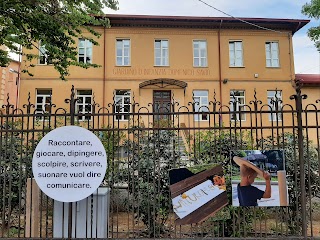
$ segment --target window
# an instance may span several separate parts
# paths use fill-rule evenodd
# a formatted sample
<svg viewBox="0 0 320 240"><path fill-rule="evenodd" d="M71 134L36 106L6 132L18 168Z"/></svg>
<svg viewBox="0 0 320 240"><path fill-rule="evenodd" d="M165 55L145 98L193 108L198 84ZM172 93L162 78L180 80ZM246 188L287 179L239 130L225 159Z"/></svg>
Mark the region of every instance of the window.
<svg viewBox="0 0 320 240"><path fill-rule="evenodd" d="M155 66L169 66L169 57L168 50L169 52L168 45L168 40L155 40L154 46L155 56Z"/></svg>
<svg viewBox="0 0 320 240"><path fill-rule="evenodd" d="M130 64L130 39L117 39L116 42L116 65L119 66L129 66Z"/></svg>
<svg viewBox="0 0 320 240"><path fill-rule="evenodd" d="M39 64L45 65L50 64L50 60L47 54L47 51L45 45L41 43L41 40L39 43Z"/></svg>
<svg viewBox="0 0 320 240"><path fill-rule="evenodd" d="M269 67L279 67L279 55L278 42L266 42L265 46L266 52L266 66Z"/></svg>
<svg viewBox="0 0 320 240"><path fill-rule="evenodd" d="M37 119L42 120L44 120L43 114L48 113L50 110L51 98L52 94L52 90L50 89L37 89L36 92L36 109L35 113L37 114L41 114L41 116L37 117Z"/></svg>
<svg viewBox="0 0 320 240"><path fill-rule="evenodd" d="M243 54L242 45L242 41L230 41L229 44L229 66L232 67L242 67L243 65Z"/></svg>
<svg viewBox="0 0 320 240"><path fill-rule="evenodd" d="M282 115L281 111L282 107L282 91L276 90L269 90L271 91L267 91L267 96L268 100L269 110L273 112L269 114L269 121L281 121L282 119ZM278 111L280 112L277 112Z"/></svg>
<svg viewBox="0 0 320 240"><path fill-rule="evenodd" d="M231 113L231 120L236 121L245 121L246 115L245 117L245 113L242 112L245 111L245 91L241 90L233 90L231 91L230 92L230 111L234 113Z"/></svg>
<svg viewBox="0 0 320 240"><path fill-rule="evenodd" d="M126 90L116 90L115 93L115 99L114 112L117 113L116 116L116 120L127 120L129 119L130 107L130 100L131 102L130 95L130 91Z"/></svg>
<svg viewBox="0 0 320 240"><path fill-rule="evenodd" d="M89 40L85 39L79 39L78 54L78 61L84 63L92 63L92 44Z"/></svg>
<svg viewBox="0 0 320 240"><path fill-rule="evenodd" d="M77 90L77 96L78 100L76 103L76 109L77 113L82 114L87 114L92 112L92 104L91 106L92 98L92 90ZM91 120L91 116L79 115L78 118L79 121L90 120Z"/></svg>
<svg viewBox="0 0 320 240"><path fill-rule="evenodd" d="M205 40L194 40L193 43L193 66L196 67L207 67L207 44Z"/></svg>
<svg viewBox="0 0 320 240"><path fill-rule="evenodd" d="M195 112L199 113L195 115L195 121L204 121L208 120L208 116L207 112L209 111L208 108L208 91L204 90L195 90L194 92L193 90L193 95L195 106Z"/></svg>

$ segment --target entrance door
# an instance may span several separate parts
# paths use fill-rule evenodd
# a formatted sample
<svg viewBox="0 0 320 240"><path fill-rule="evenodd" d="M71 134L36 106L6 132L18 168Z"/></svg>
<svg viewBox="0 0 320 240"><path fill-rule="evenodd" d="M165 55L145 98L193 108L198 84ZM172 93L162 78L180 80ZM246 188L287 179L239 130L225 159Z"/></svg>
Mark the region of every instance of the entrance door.
<svg viewBox="0 0 320 240"><path fill-rule="evenodd" d="M154 117L154 121L158 121L163 119L167 119L169 118L169 114L168 115L162 113L165 113L170 113L171 111L171 91L165 90L154 90L153 94L153 98L154 108L153 110L155 114ZM163 114L157 114L155 113L161 113Z"/></svg>

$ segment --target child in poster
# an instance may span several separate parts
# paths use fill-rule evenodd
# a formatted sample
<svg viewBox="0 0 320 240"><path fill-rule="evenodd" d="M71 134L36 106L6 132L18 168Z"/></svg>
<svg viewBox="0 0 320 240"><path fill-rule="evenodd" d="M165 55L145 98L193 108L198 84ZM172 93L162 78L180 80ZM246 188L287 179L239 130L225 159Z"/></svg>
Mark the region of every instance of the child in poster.
<svg viewBox="0 0 320 240"><path fill-rule="evenodd" d="M263 171L248 161L242 159L238 157L233 158L237 164L240 165L240 174L241 180L237 187L237 191L238 195L239 203L240 206L258 206L257 200L263 198L271 198L271 175L267 172ZM265 179L266 183L265 192L251 185L254 183L255 179L258 175L258 174Z"/></svg>

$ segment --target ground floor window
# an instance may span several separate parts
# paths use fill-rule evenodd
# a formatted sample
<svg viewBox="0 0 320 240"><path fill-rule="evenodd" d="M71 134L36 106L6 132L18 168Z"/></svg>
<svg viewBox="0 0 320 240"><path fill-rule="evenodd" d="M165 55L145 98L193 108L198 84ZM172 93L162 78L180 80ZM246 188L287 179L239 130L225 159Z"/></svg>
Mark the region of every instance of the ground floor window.
<svg viewBox="0 0 320 240"><path fill-rule="evenodd" d="M230 93L230 106L231 116L231 120L236 121L245 121L246 119L246 114L242 111L245 111L245 91L243 90L231 90Z"/></svg>
<svg viewBox="0 0 320 240"><path fill-rule="evenodd" d="M37 89L36 92L36 109L35 113L40 115L36 118L39 120L45 120L43 114L48 113L50 109L50 107L52 96L52 90L50 89Z"/></svg>
<svg viewBox="0 0 320 240"><path fill-rule="evenodd" d="M76 98L79 100L76 103L76 110L78 114L79 112L78 120L80 121L91 120L91 116L89 115L82 115L80 114L85 114L92 113L92 90L77 90L77 94Z"/></svg>
<svg viewBox="0 0 320 240"><path fill-rule="evenodd" d="M115 117L116 120L127 120L129 119L130 107L131 97L130 90L115 90L115 95L114 112L117 113Z"/></svg>
<svg viewBox="0 0 320 240"><path fill-rule="evenodd" d="M276 90L268 90L267 92L267 96L269 108L269 110L273 111L269 115L269 121L281 121L282 119L282 115L281 111L282 105L282 91Z"/></svg>
<svg viewBox="0 0 320 240"><path fill-rule="evenodd" d="M208 119L208 115L209 114L205 113L209 111L208 106L208 91L206 90L194 90L193 93L193 97L195 105L195 112L199 114L195 114L194 117L195 121L207 121Z"/></svg>

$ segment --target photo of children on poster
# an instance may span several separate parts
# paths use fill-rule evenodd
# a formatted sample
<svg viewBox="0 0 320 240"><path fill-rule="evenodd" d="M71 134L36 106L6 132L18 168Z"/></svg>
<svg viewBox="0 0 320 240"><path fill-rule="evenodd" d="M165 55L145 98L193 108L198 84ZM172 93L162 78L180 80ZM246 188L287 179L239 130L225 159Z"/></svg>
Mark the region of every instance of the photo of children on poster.
<svg viewBox="0 0 320 240"><path fill-rule="evenodd" d="M171 197L172 199L173 210L177 218L175 222L178 225L197 223L199 223L214 215L218 211L228 204L225 178L223 175L223 170L221 165L215 165L197 165L192 167L172 169L169 172Z"/></svg>
<svg viewBox="0 0 320 240"><path fill-rule="evenodd" d="M285 164L283 150L233 150L230 154L231 159L232 175L231 179L232 187L232 206L288 206L288 194L286 177Z"/></svg>

